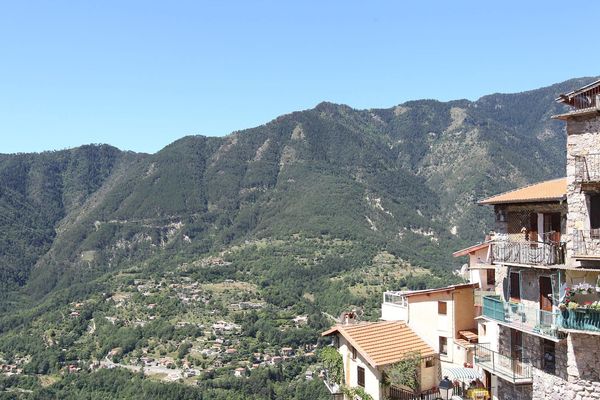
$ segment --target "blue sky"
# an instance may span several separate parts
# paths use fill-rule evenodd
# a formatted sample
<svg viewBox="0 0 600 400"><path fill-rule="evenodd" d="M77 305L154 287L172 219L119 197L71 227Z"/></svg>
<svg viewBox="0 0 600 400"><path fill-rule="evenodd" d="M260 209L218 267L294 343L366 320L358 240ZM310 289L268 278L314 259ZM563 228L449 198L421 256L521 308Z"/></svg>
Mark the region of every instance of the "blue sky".
<svg viewBox="0 0 600 400"><path fill-rule="evenodd" d="M576 7L562 1L453 1L279 1L59 1L0 1L0 153L24 152L61 149L88 143L108 143L126 150L154 152L186 134L221 135L264 123L282 114L312 107L325 100L362 108L389 107L411 99L432 98L443 100L462 98L474 99L493 92L516 92L544 86L574 77L600 75L596 30L584 20L600 12L600 2L580 2Z"/></svg>

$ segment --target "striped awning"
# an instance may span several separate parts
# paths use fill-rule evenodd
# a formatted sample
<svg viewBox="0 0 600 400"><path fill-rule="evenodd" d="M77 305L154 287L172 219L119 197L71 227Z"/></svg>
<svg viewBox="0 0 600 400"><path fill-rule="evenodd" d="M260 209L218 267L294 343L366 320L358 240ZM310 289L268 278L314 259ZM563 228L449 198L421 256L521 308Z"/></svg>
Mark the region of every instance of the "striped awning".
<svg viewBox="0 0 600 400"><path fill-rule="evenodd" d="M478 379L482 379L482 375L478 371L473 368L455 367L447 367L442 370L444 376L448 376L449 379L453 381L457 380L467 384L474 380Z"/></svg>

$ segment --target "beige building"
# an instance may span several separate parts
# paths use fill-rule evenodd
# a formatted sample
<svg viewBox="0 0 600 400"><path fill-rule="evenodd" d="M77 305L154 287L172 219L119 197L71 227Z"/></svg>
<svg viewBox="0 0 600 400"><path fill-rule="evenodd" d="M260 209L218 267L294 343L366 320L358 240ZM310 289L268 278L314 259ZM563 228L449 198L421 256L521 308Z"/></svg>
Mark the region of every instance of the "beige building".
<svg viewBox="0 0 600 400"><path fill-rule="evenodd" d="M465 250L460 255L469 255L469 272L479 269L493 270L495 294L483 294L481 315L478 325L480 342L475 349L475 366L484 372L486 385L495 399L600 399L600 98L600 81L559 97L558 101L573 107L570 112L553 117L567 122L567 177L542 182L485 199L481 204L493 206L496 217L496 230L484 243Z"/></svg>
<svg viewBox="0 0 600 400"><path fill-rule="evenodd" d="M336 325L321 335L333 337L334 345L342 356L344 375L342 384L350 388L361 387L376 400L391 399L405 399L409 390L405 387L397 387L386 384L384 377L385 372L392 366L414 352L419 353L421 357L420 378L420 392L426 393L435 389L440 379L439 368L439 359L434 349L415 333L406 323L395 321L385 321L373 323L351 323ZM333 394L342 393L338 386L328 386Z"/></svg>
<svg viewBox="0 0 600 400"><path fill-rule="evenodd" d="M475 315L474 299L475 291L479 285L472 284L457 285L434 289L410 291L389 291L384 293L382 307L382 319L389 321L404 321L420 337L439 354L442 365L451 364L462 367L472 365L475 345L478 341L477 332L477 325L474 319Z"/></svg>

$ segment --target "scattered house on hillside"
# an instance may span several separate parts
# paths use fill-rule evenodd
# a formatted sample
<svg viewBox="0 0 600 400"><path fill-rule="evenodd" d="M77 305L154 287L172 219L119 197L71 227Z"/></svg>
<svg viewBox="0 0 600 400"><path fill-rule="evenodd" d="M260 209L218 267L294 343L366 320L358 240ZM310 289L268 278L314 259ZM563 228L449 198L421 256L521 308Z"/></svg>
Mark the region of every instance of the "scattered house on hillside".
<svg viewBox="0 0 600 400"><path fill-rule="evenodd" d="M234 371L234 376L237 377L244 377L246 373L246 369L242 367L238 368L237 367Z"/></svg>
<svg viewBox="0 0 600 400"><path fill-rule="evenodd" d="M294 321L295 325L302 325L307 323L308 321L308 316L306 315L299 315L293 318L293 323Z"/></svg>
<svg viewBox="0 0 600 400"><path fill-rule="evenodd" d="M474 294L479 285L476 282L433 289L406 291L388 291L384 293L382 307L382 319L386 321L403 321L424 341L438 354L443 367L467 367L472 366L475 346L478 342L477 325L475 319Z"/></svg>
<svg viewBox="0 0 600 400"><path fill-rule="evenodd" d="M419 379L417 392L423 394L436 392L436 388L440 379L440 367L438 354L404 322L396 321L385 321L373 323L350 323L337 325L322 333L322 336L329 336L333 338L333 343L342 357L343 367L343 382L337 382L352 388L361 387L376 400L381 400L389 398L399 398L403 395L412 395L413 391L406 387L402 387L386 384L385 372L396 363L400 362L413 354L420 355L418 375ZM326 385L333 395L339 395L339 390L326 379Z"/></svg>
<svg viewBox="0 0 600 400"><path fill-rule="evenodd" d="M271 364L275 365L281 363L283 360L283 358L279 356L272 356L270 360Z"/></svg>
<svg viewBox="0 0 600 400"><path fill-rule="evenodd" d="M221 334L219 335L231 334L240 329L240 326L236 324L223 321L219 321L211 326L214 334L216 335Z"/></svg>
<svg viewBox="0 0 600 400"><path fill-rule="evenodd" d="M284 357L290 357L294 355L294 349L290 347L285 347L281 349L281 355Z"/></svg>

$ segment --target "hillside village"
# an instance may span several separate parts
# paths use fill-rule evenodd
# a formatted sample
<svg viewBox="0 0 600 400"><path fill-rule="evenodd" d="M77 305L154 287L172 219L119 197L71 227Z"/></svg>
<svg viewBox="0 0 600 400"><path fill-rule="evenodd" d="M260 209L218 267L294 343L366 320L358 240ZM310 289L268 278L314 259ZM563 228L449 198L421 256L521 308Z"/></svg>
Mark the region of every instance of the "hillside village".
<svg viewBox="0 0 600 400"><path fill-rule="evenodd" d="M566 122L567 138L566 177L540 182L478 201L481 206L493 206L496 219L496 227L482 242L455 252L454 257L468 257L468 263L459 273L469 283L428 290L385 292L381 306L381 322L359 322L353 313L348 313L343 321L321 334L332 339L326 365L325 384L334 399L410 400L415 399L515 399L600 399L600 116L600 80L560 96L556 101L570 106L570 111L551 117Z"/></svg>

